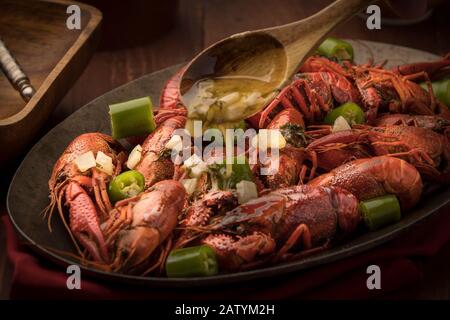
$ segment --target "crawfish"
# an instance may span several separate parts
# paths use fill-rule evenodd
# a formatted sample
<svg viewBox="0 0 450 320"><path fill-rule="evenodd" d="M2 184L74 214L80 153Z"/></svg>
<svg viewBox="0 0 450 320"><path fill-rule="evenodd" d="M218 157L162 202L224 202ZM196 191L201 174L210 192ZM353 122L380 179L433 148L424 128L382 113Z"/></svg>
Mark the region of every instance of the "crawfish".
<svg viewBox="0 0 450 320"><path fill-rule="evenodd" d="M271 129L279 129L287 143L287 147L277 151L280 153L276 156L271 156L272 151L266 153L266 159L259 159L259 163L253 167L253 171L259 182L267 188L274 190L279 188L297 184L299 180L303 163L305 159L305 154L301 148L305 147L309 143L309 138L300 124L291 122L290 118L280 119L272 121L268 128ZM272 168L274 173L266 175L260 175L256 174L263 168L268 169Z"/></svg>
<svg viewBox="0 0 450 320"><path fill-rule="evenodd" d="M362 104L366 111L368 121L371 122L376 119L378 111L384 110L393 113L411 113L423 115L432 115L436 114L450 120L450 113L446 107L436 99L433 93L429 77L437 77L442 76L448 73L450 64L450 53L441 60L433 62L421 62L410 64L401 65L388 70L382 68L383 64L377 65L366 64L362 65L353 65L346 61L343 66L325 58L315 57L310 57L300 69L301 72L314 72L325 71L334 73L349 80L352 85L357 88L359 100L362 100ZM413 81L425 80L428 88L428 92ZM355 100L348 99L345 101L340 101L340 103L351 101L356 102Z"/></svg>
<svg viewBox="0 0 450 320"><path fill-rule="evenodd" d="M330 72L338 74L347 78L351 80L351 70L353 65L350 61L346 60L342 61L340 64L330 59L320 56L312 56L307 58L307 59L300 67L298 71L301 73L326 72Z"/></svg>
<svg viewBox="0 0 450 320"><path fill-rule="evenodd" d="M431 79L441 79L445 76L449 74L450 70L450 51L440 60L432 62L421 62L409 64L406 64L394 67L391 70L396 73L401 75L405 75L418 74L424 72L428 74Z"/></svg>
<svg viewBox="0 0 450 320"><path fill-rule="evenodd" d="M160 96L160 104L159 109L155 117L155 121L157 125L161 124L172 117L177 116L187 116L187 111L181 101L180 94L180 82L183 74L187 67L183 67L170 78L165 84Z"/></svg>
<svg viewBox="0 0 450 320"><path fill-rule="evenodd" d="M301 167L304 160L304 153L300 150L296 148L286 148L278 151L278 155L272 154L272 151L268 152L266 159L259 159L258 164L253 167L253 171L258 180L264 187L272 190L297 184L299 180ZM260 173L262 169L267 169L269 174L264 175Z"/></svg>
<svg viewBox="0 0 450 320"><path fill-rule="evenodd" d="M96 205L100 210L102 217L106 217L112 207L107 192L106 183L111 177L96 168L92 168L84 172L80 172L74 161L77 157L92 150L94 156L101 151L112 158L115 169L113 175L117 175L122 169L122 165L126 157L120 145L110 136L100 133L86 133L77 137L69 144L55 164L48 183L50 192L50 203L43 212L48 218L48 227L51 232L51 220L53 212L56 206L64 225L68 231L77 249L82 254L75 238L83 245L96 260L106 260L104 240L99 228L99 217L96 210ZM70 227L65 221L62 203L64 198L70 210ZM95 199L95 206L87 191L92 191ZM94 250L93 243L96 243L100 250Z"/></svg>
<svg viewBox="0 0 450 320"><path fill-rule="evenodd" d="M268 106L263 111L248 119L254 127L261 128L279 128L287 123L294 124L304 127L304 123L311 124L322 120L326 114L333 108L336 103L339 104L350 101L358 103L360 100L359 92L353 82L353 79L348 69L352 65L349 63L344 67L330 60L316 56L312 56L307 59L300 69L293 82L282 90Z"/></svg>
<svg viewBox="0 0 450 320"><path fill-rule="evenodd" d="M355 82L361 95L364 106L366 110L366 117L369 123L373 122L376 118L379 111L387 111L391 113L409 113L421 115L437 115L450 120L450 112L446 106L436 99L432 89L431 83L426 72L421 72L416 74L400 75L395 72L378 68L374 68L362 66L354 66L355 77ZM418 84L411 80L425 79L429 90L424 89Z"/></svg>
<svg viewBox="0 0 450 320"><path fill-rule="evenodd" d="M50 178L48 183L50 191L51 203L51 209L55 206L63 193L64 187L68 181L73 180L77 181L83 185L93 189L95 196L97 205L106 213L111 207L106 193L106 175L102 172L96 169L91 169L84 173L80 172L74 161L77 157L87 152L92 151L95 156L100 151L112 158L115 169L115 174L120 173L122 165L126 156L121 147L112 137L101 133L86 133L77 137L69 144L55 164Z"/></svg>
<svg viewBox="0 0 450 320"><path fill-rule="evenodd" d="M303 128L305 122L309 124L322 120L326 113L333 108L335 103L342 103L350 101L359 102L360 97L349 72L342 66L334 62L324 58L314 56L309 58L301 67L293 82L281 90L281 91L269 105L261 112L249 119L253 126L259 128L279 128L287 123L300 125Z"/></svg>
<svg viewBox="0 0 450 320"><path fill-rule="evenodd" d="M346 163L334 169L330 173L323 174L309 182L308 185L314 187L339 187L347 190L356 196L360 201L366 200L387 194L395 194L398 198L402 209L406 211L415 206L419 200L422 192L422 181L419 173L416 168L407 162L398 158L386 156L372 157L374 158L359 159Z"/></svg>
<svg viewBox="0 0 450 320"><path fill-rule="evenodd" d="M359 94L355 87L348 78L340 74L336 73L321 71L322 72L305 73L299 74L296 79L289 86L285 87L265 109L261 112L258 125L258 128L277 128L287 123L286 119L292 124L297 124L304 127L304 122L311 124L322 120L325 116L334 106L335 102L340 103L351 101L359 103Z"/></svg>
<svg viewBox="0 0 450 320"><path fill-rule="evenodd" d="M449 164L450 158L450 145L447 137L425 128L406 126L387 126L385 127L375 127L370 130L376 134L368 136L372 141L372 147L376 155L390 155L402 157L417 168L423 175L431 180L442 184L446 184L450 182L450 168Z"/></svg>
<svg viewBox="0 0 450 320"><path fill-rule="evenodd" d="M373 156L388 155L403 158L412 164L426 177L436 182L444 184L449 182L449 166L450 146L447 137L425 128L420 127L402 126L390 126L380 127L358 126L357 129L343 131L329 134L310 143L306 149L307 155L314 155L314 159L310 176L311 179L316 168L321 168L328 171L346 162L356 158L365 158Z"/></svg>
<svg viewBox="0 0 450 320"><path fill-rule="evenodd" d="M449 60L448 55L443 60L430 63L421 63L399 66L392 70L382 69L382 65L353 65L347 61L341 65L335 62L322 57L312 56L299 69L300 73L292 83L281 91L271 104L257 116L251 118L251 122L255 127L255 120L259 120L259 128L265 128L277 114L284 110L295 110L301 113L295 119L302 118L308 125L323 119L324 115L336 104L341 104L347 102L354 102L360 104L364 107L369 122L375 121L378 112L384 110L395 113L412 113L424 115L439 115L450 120L450 111L435 98L428 75L436 75L440 73L448 72ZM428 91L424 89L414 82L421 79L426 80Z"/></svg>
<svg viewBox="0 0 450 320"><path fill-rule="evenodd" d="M173 178L174 174L174 164L171 160L169 155L164 155L165 146L172 136L175 130L178 129L184 128L186 117L177 115L169 118L160 124L154 132L147 137L142 146L142 155L141 159L134 169L143 174L145 178L145 189L160 181Z"/></svg>
<svg viewBox="0 0 450 320"><path fill-rule="evenodd" d="M228 270L248 269L269 261L273 262L301 257L324 248L328 242L336 236L339 231L344 234L351 233L359 223L358 201L352 194L339 188L329 187L319 187L315 188L303 185L279 189L241 205L222 216L216 217L203 229L211 233L199 241L208 245L214 249L218 257L220 268Z"/></svg>
<svg viewBox="0 0 450 320"><path fill-rule="evenodd" d="M380 117L375 120L374 125L377 126L383 126L398 125L420 127L432 130L438 133L448 133L450 126L450 120L448 120L438 116L420 115L394 114L388 114Z"/></svg>
<svg viewBox="0 0 450 320"><path fill-rule="evenodd" d="M66 227L80 255L83 256L79 247L74 238L75 237L79 242L89 253L94 260L98 262L105 262L109 261L109 256L107 246L102 232L100 226L100 220L95 206L87 192L76 181L70 181L65 188L65 195L66 201L69 207L69 213L70 227L66 225L64 217L61 215L62 220Z"/></svg>
<svg viewBox="0 0 450 320"><path fill-rule="evenodd" d="M50 191L50 203L44 211L48 219L48 227L51 232L51 218L56 206L60 217L80 255L83 255L77 241L86 248L91 256L97 261L107 261L108 257L104 239L99 224L100 218L95 207L99 207L102 218L107 216L109 211L112 207L107 193L106 184L111 177L96 168L89 169L85 172L80 172L74 161L79 156L91 150L95 155L100 151L112 158L114 167L113 175L117 175L122 169L126 156L121 147L113 138L105 134L96 132L82 134L74 139L66 148L55 164L48 184ZM69 209L70 226L65 220L62 203L64 198ZM95 205L87 191L94 193Z"/></svg>
<svg viewBox="0 0 450 320"><path fill-rule="evenodd" d="M188 243L195 239L195 232L191 232L194 228L204 226L209 223L210 218L214 216L220 215L234 208L238 205L237 196L233 191L211 191L208 193L204 194L201 198L197 200L189 207L187 209L183 217L179 223L179 225L182 230L175 244L175 248L184 246Z"/></svg>
<svg viewBox="0 0 450 320"><path fill-rule="evenodd" d="M157 183L138 196L117 202L111 216L102 226L108 246L112 246L114 250L114 258L111 264L105 266L110 270L131 273L148 274L162 265L171 247L171 235L177 224L177 219L182 210L186 200L186 193L184 187L176 180L164 180Z"/></svg>
<svg viewBox="0 0 450 320"><path fill-rule="evenodd" d="M364 158L372 156L371 152L367 145L368 144L367 133L363 131L349 130L332 133L330 126L321 126L322 128L318 130L314 130L315 133L311 134L312 131L308 131L308 135L313 136L314 140L310 138L308 145L303 150L303 163L300 170L300 181L304 183L309 168L310 170L308 180L312 179L315 175L318 168L327 172L340 165L355 158ZM312 165L310 169L304 162L308 159ZM319 136L316 132L320 132ZM322 135L328 133L324 136Z"/></svg>

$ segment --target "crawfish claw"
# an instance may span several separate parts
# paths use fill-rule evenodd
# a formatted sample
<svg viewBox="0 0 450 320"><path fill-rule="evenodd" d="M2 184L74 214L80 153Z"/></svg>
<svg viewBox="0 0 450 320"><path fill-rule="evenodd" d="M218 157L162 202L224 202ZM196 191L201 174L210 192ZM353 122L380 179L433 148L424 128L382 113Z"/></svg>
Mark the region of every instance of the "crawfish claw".
<svg viewBox="0 0 450 320"><path fill-rule="evenodd" d="M88 194L77 182L71 181L66 188L66 200L70 209L70 228L76 238L88 251L91 254L95 261L101 262L105 262L109 260L106 244L99 224L99 220L95 206Z"/></svg>

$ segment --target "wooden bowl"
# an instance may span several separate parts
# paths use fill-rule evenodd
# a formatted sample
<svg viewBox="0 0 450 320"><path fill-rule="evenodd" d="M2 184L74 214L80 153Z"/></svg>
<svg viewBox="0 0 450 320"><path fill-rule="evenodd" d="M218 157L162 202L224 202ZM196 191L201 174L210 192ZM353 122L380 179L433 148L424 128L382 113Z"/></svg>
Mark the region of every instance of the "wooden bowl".
<svg viewBox="0 0 450 320"><path fill-rule="evenodd" d="M18 0L1 0L0 5L0 27L2 39L30 79L37 92L28 103L24 102L19 94L8 81L6 77L0 74L0 144L2 148L0 155L0 164L4 164L18 155L31 142L54 108L74 83L85 67L95 48L98 38L98 27L102 18L101 14L95 7L71 1L55 0L36 1ZM66 25L66 20L70 15L66 13L67 7L72 4L77 4L81 10L81 30L69 30Z"/></svg>

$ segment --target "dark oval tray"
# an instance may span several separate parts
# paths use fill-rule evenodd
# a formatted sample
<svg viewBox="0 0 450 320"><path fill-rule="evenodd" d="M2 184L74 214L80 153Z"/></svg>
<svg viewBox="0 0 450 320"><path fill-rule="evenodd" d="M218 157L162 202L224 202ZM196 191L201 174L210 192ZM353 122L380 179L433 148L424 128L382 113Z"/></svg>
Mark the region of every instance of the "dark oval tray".
<svg viewBox="0 0 450 320"><path fill-rule="evenodd" d="M7 206L10 218L17 231L30 245L35 251L60 264L65 265L77 263L76 261L56 253L52 249L75 252L69 237L55 215L53 222L53 233L48 232L47 226L40 213L49 204L47 183L54 163L70 141L80 133L96 131L110 133L108 110L108 104L148 95L157 103L160 90L167 79L176 71L179 66L175 66L143 77L118 88L96 99L77 111L50 131L30 151L18 169L10 186L7 198ZM345 243L302 260L255 270L230 274L224 274L206 278L187 278L175 279L133 276L106 272L87 267L82 267L89 275L99 278L116 281L153 286L176 287L192 287L216 285L222 285L268 277L273 277L295 272L348 257L374 247L395 237L413 225L436 212L450 202L450 187L433 191L431 196L423 197L419 205L399 222L375 232L365 233ZM356 41L354 45L358 63L366 62L372 51L377 60L390 59L392 64L425 60L433 60L439 58L431 54L407 48L378 43Z"/></svg>

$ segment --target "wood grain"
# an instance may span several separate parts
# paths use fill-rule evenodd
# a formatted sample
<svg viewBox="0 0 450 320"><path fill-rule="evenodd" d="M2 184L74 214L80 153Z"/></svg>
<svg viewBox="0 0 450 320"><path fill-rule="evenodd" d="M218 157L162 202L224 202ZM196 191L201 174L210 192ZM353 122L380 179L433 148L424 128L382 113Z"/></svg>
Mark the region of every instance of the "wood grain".
<svg viewBox="0 0 450 320"><path fill-rule="evenodd" d="M0 154L0 163L4 164L18 154L32 139L36 133L47 119L52 110L69 89L85 66L93 50L97 34L96 31L101 19L101 13L94 8L80 3L81 12L81 30L69 30L66 25L67 14L66 10L67 6L74 3L60 0L35 1L17 0L0 0L0 21L1 37L12 53L22 66L37 91L28 104L24 102L5 77L0 77L0 143L9 146L8 151Z"/></svg>
<svg viewBox="0 0 450 320"><path fill-rule="evenodd" d="M172 30L147 44L134 48L112 51L97 52L82 75L55 110L45 128L50 128L92 99L113 88L147 73L187 60L206 46L234 33L288 23L308 16L329 4L332 0L318 0L312 1L296 0L180 0L177 22ZM442 55L450 51L450 21L447 16L450 11L450 1L444 1L440 8L434 12L431 18L413 26L394 27L383 25L381 30L368 31L364 20L358 17L353 18L332 32L334 36L385 42L421 49ZM447 248L428 261L424 262L425 277L423 281L409 288L405 288L384 298L407 298L448 299L450 295L450 252ZM0 271L4 260L4 243L0 238ZM0 292L7 292L7 286L3 280L3 289L0 281Z"/></svg>
<svg viewBox="0 0 450 320"><path fill-rule="evenodd" d="M180 1L178 12L178 18L174 26L168 33L145 45L127 49L111 51L101 51L96 53L88 66L74 86L62 101L53 114L49 127L59 122L78 108L100 95L114 88L141 76L178 63L185 61L203 48L202 30L203 14L203 1L190 1Z"/></svg>

